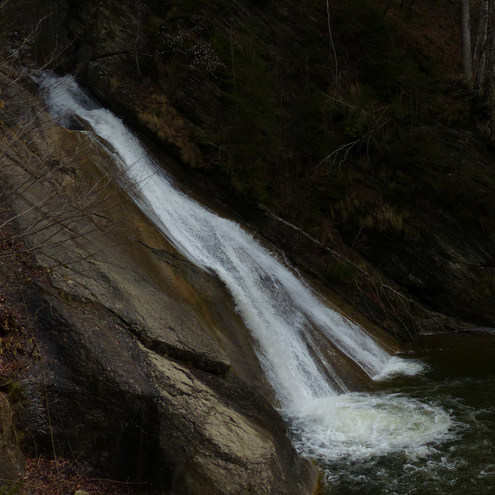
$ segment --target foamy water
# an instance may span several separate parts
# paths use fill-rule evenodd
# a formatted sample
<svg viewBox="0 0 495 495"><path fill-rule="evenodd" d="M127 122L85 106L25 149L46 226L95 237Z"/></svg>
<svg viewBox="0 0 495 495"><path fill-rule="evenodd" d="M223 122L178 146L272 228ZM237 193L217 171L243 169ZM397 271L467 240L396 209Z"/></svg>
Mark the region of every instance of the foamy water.
<svg viewBox="0 0 495 495"><path fill-rule="evenodd" d="M448 437L452 424L449 415L440 408L401 395L379 395L349 393L345 375L323 349L331 346L349 362L377 381L386 379L398 373L414 375L422 371L422 364L393 356L358 326L332 309L303 282L238 224L219 216L195 202L180 191L147 153L145 149L116 116L99 106L84 94L71 77L60 77L46 73L37 77L52 116L65 126L73 114L84 120L99 138L104 140L125 177L137 186L129 192L135 201L176 248L198 266L218 276L231 293L237 309L253 336L256 353L281 405L281 410L293 430L296 447L304 454L317 458L331 460L348 456L359 458L386 454L396 450L410 450L413 456Z"/></svg>
<svg viewBox="0 0 495 495"><path fill-rule="evenodd" d="M405 452L410 459L427 456L430 451L429 445L433 442L450 438L452 422L450 415L439 407L427 404L399 394L378 394L346 393L334 398L317 398L300 405L288 412L293 421L297 447L300 451L311 457L326 461L332 461L343 458L361 459L374 456L384 456L396 451Z"/></svg>

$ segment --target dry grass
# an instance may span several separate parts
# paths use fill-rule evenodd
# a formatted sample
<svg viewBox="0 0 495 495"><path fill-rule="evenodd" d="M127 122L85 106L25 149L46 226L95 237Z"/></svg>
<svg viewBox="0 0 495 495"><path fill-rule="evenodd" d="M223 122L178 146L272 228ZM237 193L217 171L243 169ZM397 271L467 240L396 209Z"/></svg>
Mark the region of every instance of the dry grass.
<svg viewBox="0 0 495 495"><path fill-rule="evenodd" d="M73 495L80 491L89 495L134 495L138 493L140 487L139 493L143 493L143 485L139 485L103 479L95 472L79 463L72 462L66 459L53 460L40 458L27 458L26 463L26 471L22 481L21 491L22 495Z"/></svg>
<svg viewBox="0 0 495 495"><path fill-rule="evenodd" d="M461 64L460 41L461 37L460 28L459 11L452 2L432 2L428 0L416 0L408 15L406 9L400 7L403 2L397 0L393 2L383 2L390 5L388 15L400 25L410 44L412 49L419 48L426 56L438 61L445 73L451 76L458 76L462 70Z"/></svg>
<svg viewBox="0 0 495 495"><path fill-rule="evenodd" d="M22 480L21 494L26 495L74 495L79 490L90 495L135 495L139 485L103 479L96 473L86 468L82 465L65 459L60 459L55 460L38 458L27 458L26 463L26 471ZM142 494L143 490L138 492Z"/></svg>

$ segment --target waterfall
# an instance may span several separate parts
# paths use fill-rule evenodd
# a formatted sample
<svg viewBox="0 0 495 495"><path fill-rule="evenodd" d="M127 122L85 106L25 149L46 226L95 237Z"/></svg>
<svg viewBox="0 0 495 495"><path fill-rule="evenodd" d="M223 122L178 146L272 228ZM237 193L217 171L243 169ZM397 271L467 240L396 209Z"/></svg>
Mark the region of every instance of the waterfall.
<svg viewBox="0 0 495 495"><path fill-rule="evenodd" d="M344 374L337 363L344 361L358 367L372 379L398 371L414 373L419 371L421 365L394 357L357 325L336 312L299 277L290 270L237 223L221 217L189 198L157 164L139 141L114 114L100 106L83 92L71 76L59 77L48 72L36 76L51 114L62 125L67 125L72 115L84 120L99 141L103 140L128 181L135 185L130 192L134 200L176 248L198 266L219 277L231 294L237 309L251 333L258 358L281 406L281 411L291 426L295 436L295 442L302 452L327 459L337 455L363 455L381 448L385 451L417 445L421 446L445 435L451 425L448 415L440 409L402 396L377 397L366 394L349 393Z"/></svg>

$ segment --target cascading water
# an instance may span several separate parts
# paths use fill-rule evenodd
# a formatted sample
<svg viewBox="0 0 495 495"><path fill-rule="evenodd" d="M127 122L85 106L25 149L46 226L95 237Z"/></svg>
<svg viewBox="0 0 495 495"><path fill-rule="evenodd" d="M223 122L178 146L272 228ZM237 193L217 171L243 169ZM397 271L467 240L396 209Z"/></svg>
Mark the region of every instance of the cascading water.
<svg viewBox="0 0 495 495"><path fill-rule="evenodd" d="M345 457L363 457L407 449L416 452L448 436L452 426L450 416L440 408L400 395L375 395L349 392L339 367L334 364L343 360L357 366L370 377L375 378L399 372L415 374L421 370L421 364L393 357L359 327L332 310L305 284L237 224L221 217L190 199L175 187L172 182L118 118L85 95L72 78L43 73L36 76L52 116L64 126L73 115L83 119L100 141L104 141L127 180L136 185L131 192L135 201L176 248L197 265L217 275L225 284L252 335L258 357L294 435L294 442L301 452L327 461ZM328 359L333 354L337 360Z"/></svg>

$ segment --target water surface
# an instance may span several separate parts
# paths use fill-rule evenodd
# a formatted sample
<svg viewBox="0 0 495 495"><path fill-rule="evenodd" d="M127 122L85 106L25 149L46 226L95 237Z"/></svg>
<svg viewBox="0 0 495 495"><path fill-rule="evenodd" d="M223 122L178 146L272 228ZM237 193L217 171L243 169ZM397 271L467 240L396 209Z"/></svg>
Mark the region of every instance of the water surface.
<svg viewBox="0 0 495 495"><path fill-rule="evenodd" d="M367 454L357 455L350 453L333 460L319 462L326 469L328 485L324 491L325 495L341 495L354 494L367 495L392 494L397 495L428 494L471 494L482 495L495 493L495 333L487 332L483 334L424 337L418 342L419 348L410 356L425 363L427 370L422 374L405 377L396 377L376 384L375 397L386 396L393 394L419 400L423 404L441 408L450 417L451 425L447 434L414 448L410 445L388 452L368 450ZM400 425L391 424L391 429L400 429ZM399 437L404 433L397 431Z"/></svg>

